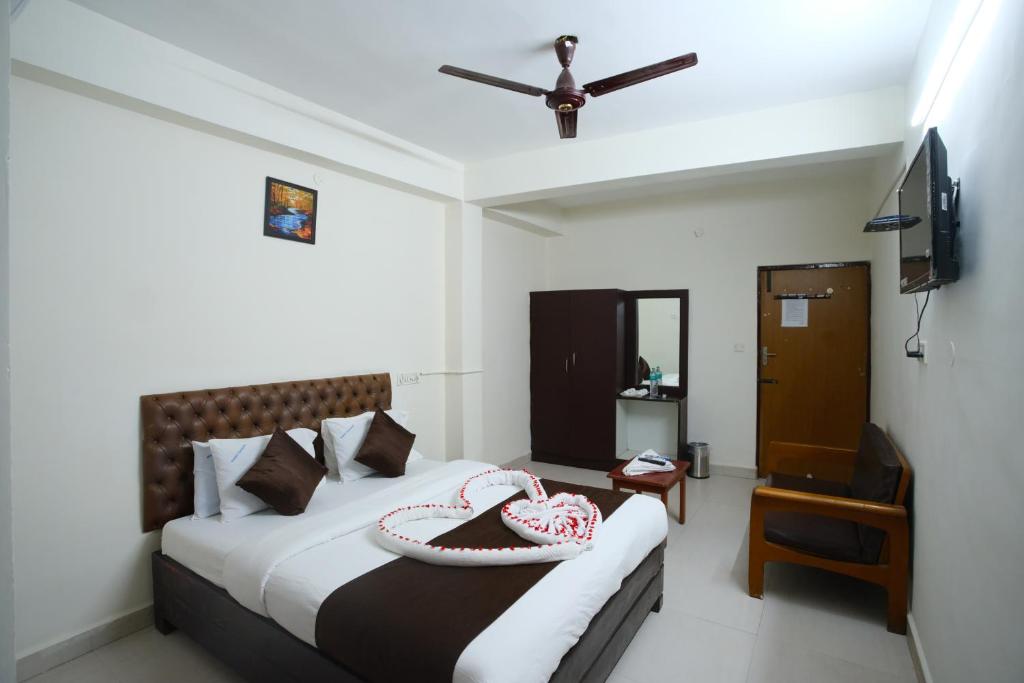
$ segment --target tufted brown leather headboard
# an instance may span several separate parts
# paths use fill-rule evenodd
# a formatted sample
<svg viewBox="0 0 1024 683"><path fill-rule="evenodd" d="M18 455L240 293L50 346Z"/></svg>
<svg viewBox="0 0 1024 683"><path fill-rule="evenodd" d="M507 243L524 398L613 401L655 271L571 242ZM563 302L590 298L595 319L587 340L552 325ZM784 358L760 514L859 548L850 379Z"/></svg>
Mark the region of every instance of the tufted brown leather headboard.
<svg viewBox="0 0 1024 683"><path fill-rule="evenodd" d="M391 408L390 374L384 373L152 395L141 396L143 500L143 531L161 529L166 522L193 513L193 452L191 441L206 441L212 438L242 438L270 434L279 426L285 429L306 427L319 432L321 418L357 415L368 410ZM322 460L322 438L316 440L317 457Z"/></svg>

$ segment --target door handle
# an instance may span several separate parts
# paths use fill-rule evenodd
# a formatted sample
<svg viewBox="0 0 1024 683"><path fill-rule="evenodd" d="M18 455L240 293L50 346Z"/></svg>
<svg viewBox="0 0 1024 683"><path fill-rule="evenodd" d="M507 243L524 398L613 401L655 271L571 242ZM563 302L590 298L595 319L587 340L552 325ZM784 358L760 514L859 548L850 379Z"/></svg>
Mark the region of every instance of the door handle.
<svg viewBox="0 0 1024 683"><path fill-rule="evenodd" d="M568 357L566 357L565 362L565 371L566 375L568 373L568 369L569 361Z"/></svg>
<svg viewBox="0 0 1024 683"><path fill-rule="evenodd" d="M769 353L767 345L763 345L761 349L761 364L764 368L768 365L768 361L769 357L774 357L778 355L775 353Z"/></svg>
<svg viewBox="0 0 1024 683"><path fill-rule="evenodd" d="M773 378L762 378L757 381L761 384L778 384L778 380Z"/></svg>
<svg viewBox="0 0 1024 683"><path fill-rule="evenodd" d="M576 353L574 350L572 353L572 364L575 368L576 362Z"/></svg>

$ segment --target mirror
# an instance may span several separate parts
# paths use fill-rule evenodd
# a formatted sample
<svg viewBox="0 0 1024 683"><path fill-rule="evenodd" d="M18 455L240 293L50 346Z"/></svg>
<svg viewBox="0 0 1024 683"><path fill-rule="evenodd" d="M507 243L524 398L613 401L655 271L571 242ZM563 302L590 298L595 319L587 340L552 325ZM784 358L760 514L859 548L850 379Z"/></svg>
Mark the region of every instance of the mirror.
<svg viewBox="0 0 1024 683"><path fill-rule="evenodd" d="M625 365L627 386L646 388L650 386L649 375L652 370L659 368L662 374L659 395L682 398L687 396L688 290L647 290L627 293L627 332Z"/></svg>
<svg viewBox="0 0 1024 683"><path fill-rule="evenodd" d="M678 298L650 298L637 300L637 316L638 378L642 386L649 386L649 373L657 367L662 375L661 387L679 387L680 313L680 302Z"/></svg>

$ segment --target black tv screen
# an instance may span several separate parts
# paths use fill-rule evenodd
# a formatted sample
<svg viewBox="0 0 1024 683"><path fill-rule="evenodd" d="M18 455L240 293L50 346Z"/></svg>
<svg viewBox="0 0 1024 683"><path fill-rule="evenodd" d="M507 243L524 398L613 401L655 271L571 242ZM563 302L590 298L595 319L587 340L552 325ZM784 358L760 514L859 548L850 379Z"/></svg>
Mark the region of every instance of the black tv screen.
<svg viewBox="0 0 1024 683"><path fill-rule="evenodd" d="M930 128L908 170L899 191L899 212L902 224L900 231L900 293L911 293L929 290L956 280L959 274L959 266L955 251L955 221L951 181L947 174L946 149L935 128Z"/></svg>

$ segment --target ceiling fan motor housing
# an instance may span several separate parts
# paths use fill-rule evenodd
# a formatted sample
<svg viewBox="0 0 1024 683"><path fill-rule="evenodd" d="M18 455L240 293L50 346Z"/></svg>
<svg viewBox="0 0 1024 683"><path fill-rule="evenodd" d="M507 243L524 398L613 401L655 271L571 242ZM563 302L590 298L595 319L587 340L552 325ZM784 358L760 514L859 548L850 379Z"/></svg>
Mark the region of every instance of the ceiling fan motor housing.
<svg viewBox="0 0 1024 683"><path fill-rule="evenodd" d="M555 89L546 95L546 105L551 109L561 112L569 112L581 108L586 103L585 92L577 88L574 79L569 70L578 40L577 36L569 35L562 35L555 41L554 46L558 60L563 68L556 82Z"/></svg>
<svg viewBox="0 0 1024 683"><path fill-rule="evenodd" d="M546 96L546 105L550 108L557 111L566 112L581 108L586 103L584 91L576 89L571 75L568 70L564 70L559 78L555 89Z"/></svg>

